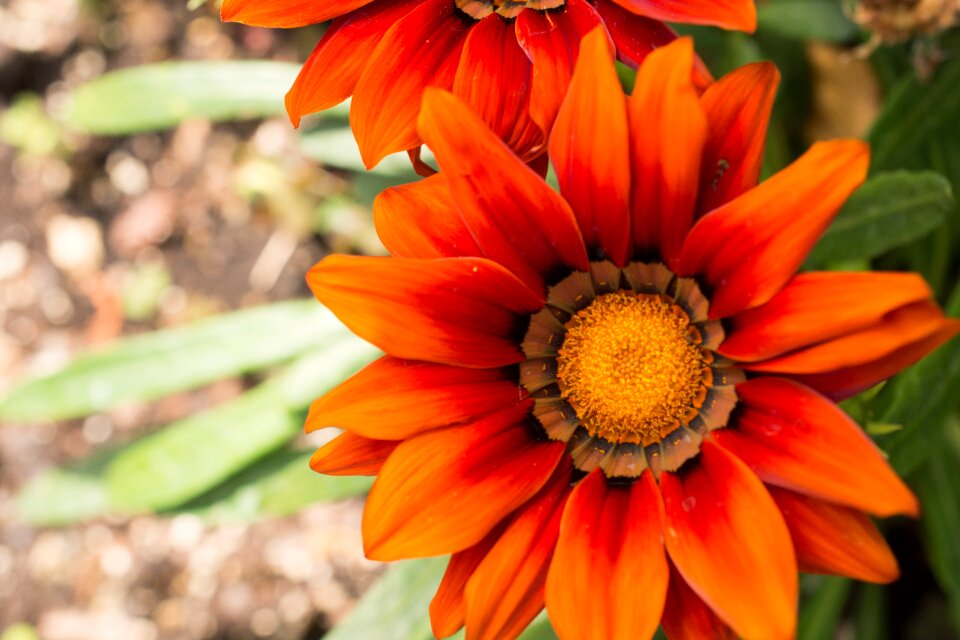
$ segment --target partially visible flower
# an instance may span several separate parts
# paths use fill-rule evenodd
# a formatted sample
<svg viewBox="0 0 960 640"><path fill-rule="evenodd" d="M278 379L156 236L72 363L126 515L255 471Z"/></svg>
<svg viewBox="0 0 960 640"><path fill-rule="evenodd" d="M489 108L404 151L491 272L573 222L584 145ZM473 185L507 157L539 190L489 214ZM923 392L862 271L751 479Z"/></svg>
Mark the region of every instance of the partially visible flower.
<svg viewBox="0 0 960 640"><path fill-rule="evenodd" d="M753 0L223 0L222 19L269 27L296 27L334 19L306 63L286 99L287 110L295 126L302 116L334 106L352 95L351 122L365 165L372 167L389 153L417 148L421 142L415 124L426 86L435 86L450 90L473 108L524 160L531 160L545 150L546 136L563 98L582 36L602 24L622 61L635 67L650 51L677 37L662 21L707 24L752 31L756 22ZM705 82L710 76L701 64L696 73Z"/></svg>
<svg viewBox="0 0 960 640"><path fill-rule="evenodd" d="M437 156L440 174L384 192L374 205L378 233L395 258L328 256L307 277L315 295L355 331L388 354L313 404L306 429L337 425L347 431L317 452L311 464L318 472L378 475L363 515L365 553L378 561L453 553L431 610L434 633L444 638L465 624L468 640L514 638L544 605L560 638L650 638L661 623L670 639L723 637L778 640L794 635L799 569L885 583L899 575L896 561L869 516L917 515L918 503L869 438L833 403L876 384L924 356L960 330L932 301L929 287L913 273L795 272L868 168L868 148L858 140L818 143L789 167L757 186L767 122L778 78L771 64L741 67L700 94L691 83L692 43L684 38L651 53L642 64L632 96L623 96L603 31L587 35L548 148L561 187L558 195L456 97L438 89L427 89L418 131Z"/></svg>

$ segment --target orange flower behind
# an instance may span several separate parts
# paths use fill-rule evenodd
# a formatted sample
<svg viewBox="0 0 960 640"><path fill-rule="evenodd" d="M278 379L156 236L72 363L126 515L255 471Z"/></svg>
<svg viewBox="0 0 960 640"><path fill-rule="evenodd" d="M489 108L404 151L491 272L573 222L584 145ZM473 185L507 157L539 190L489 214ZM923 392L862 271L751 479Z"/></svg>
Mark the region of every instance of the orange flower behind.
<svg viewBox="0 0 960 640"><path fill-rule="evenodd" d="M715 637L780 640L795 634L798 569L885 583L898 575L897 563L869 516L917 515L918 502L870 439L835 404L915 362L958 332L960 323L944 316L919 276L900 273L795 273L842 203L866 176L869 149L859 141L820 142L785 170L757 185L766 125L779 76L767 62L742 67L700 93L692 85L693 45L683 38L654 52L642 63L632 96L622 94L605 33L599 29L586 37L548 149L561 187L557 194L452 93L429 89L419 119L419 135L436 153L440 174L383 192L374 206L377 231L394 258L329 256L307 276L313 292L349 326L388 354L312 405L306 429L338 425L347 431L317 452L311 464L320 472L378 474L364 511L363 534L367 556L380 560L453 554L430 611L436 636L449 636L465 624L468 639L515 638L544 605L560 638L649 638L661 625L671 639Z"/></svg>
<svg viewBox="0 0 960 640"><path fill-rule="evenodd" d="M293 27L333 20L285 99L289 116L296 126L303 115L327 109L352 96L351 123L364 161L369 169L390 153L415 149L422 141L415 125L426 86L448 89L472 107L523 160L531 160L544 152L547 136L567 88L582 36L602 24L622 61L636 67L649 52L677 37L663 21L715 25L752 32L757 22L753 0L235 0L223 0L222 19L263 27ZM710 77L701 63L694 74L703 83Z"/></svg>

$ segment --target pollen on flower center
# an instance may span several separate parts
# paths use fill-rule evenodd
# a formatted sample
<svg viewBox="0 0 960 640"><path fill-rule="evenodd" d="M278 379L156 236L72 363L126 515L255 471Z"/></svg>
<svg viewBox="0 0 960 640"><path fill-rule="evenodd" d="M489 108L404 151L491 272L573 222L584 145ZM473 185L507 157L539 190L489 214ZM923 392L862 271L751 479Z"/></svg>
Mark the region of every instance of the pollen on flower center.
<svg viewBox="0 0 960 640"><path fill-rule="evenodd" d="M693 328L687 315L679 306L659 295L620 291L597 297L589 306L576 313L567 324L567 332L557 357L557 376L562 396L576 411L583 425L591 435L597 435L611 442L647 442L661 438L690 417L703 402L704 364L699 346L690 338Z"/></svg>
<svg viewBox="0 0 960 640"><path fill-rule="evenodd" d="M467 15L478 20L485 18L495 12L505 18L514 18L525 9L542 10L559 8L565 4L565 0L455 0L456 6Z"/></svg>

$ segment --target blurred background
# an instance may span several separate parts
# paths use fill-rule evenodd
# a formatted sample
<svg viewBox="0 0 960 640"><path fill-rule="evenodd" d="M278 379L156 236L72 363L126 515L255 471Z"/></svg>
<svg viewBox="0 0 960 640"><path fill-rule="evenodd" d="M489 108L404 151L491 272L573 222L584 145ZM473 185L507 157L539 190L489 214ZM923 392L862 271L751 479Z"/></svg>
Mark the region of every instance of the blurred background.
<svg viewBox="0 0 960 640"><path fill-rule="evenodd" d="M388 570L363 558L358 522L369 479L319 477L306 468L311 451L333 434L300 435L308 402L376 356L375 350L350 335L308 295L303 273L327 252L383 253L371 224L370 203L383 187L416 179L404 157L392 157L365 174L349 131L346 105L309 119L298 132L283 115L283 96L324 26L287 31L221 25L214 0L0 0L0 640L243 638L428 640L426 608L444 567L442 559L397 564ZM866 136L874 146L872 178L853 198L806 265L810 268L884 268L922 271L951 315L960 315L957 252L960 218L953 193L960 185L960 44L957 0L870 0L856 4L827 0L761 0L757 36L693 28L700 53L717 76L748 61L773 58L784 74L766 154L766 175L786 165L816 139ZM955 341L904 375L845 404L922 496L925 518L919 523L896 519L884 525L904 570L902 581L886 588L806 575L800 634L802 639L960 638L960 348ZM554 638L543 617L524 635L525 640Z"/></svg>

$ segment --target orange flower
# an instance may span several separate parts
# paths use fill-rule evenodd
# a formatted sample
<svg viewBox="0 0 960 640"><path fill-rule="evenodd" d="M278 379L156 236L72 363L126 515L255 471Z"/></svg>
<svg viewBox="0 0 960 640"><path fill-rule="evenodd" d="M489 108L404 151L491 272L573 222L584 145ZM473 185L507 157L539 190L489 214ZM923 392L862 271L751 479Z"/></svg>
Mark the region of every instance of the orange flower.
<svg viewBox="0 0 960 640"><path fill-rule="evenodd" d="M866 389L921 358L960 330L960 323L944 317L921 278L908 273L794 272L867 171L869 149L859 141L820 142L786 169L757 186L763 140L778 78L774 66L761 62L734 71L701 94L691 85L692 44L683 38L648 55L629 98L621 92L605 36L599 30L586 37L548 149L561 187L558 195L452 94L430 88L419 119L419 133L437 155L439 175L385 191L375 203L376 228L394 258L329 256L308 274L314 294L355 331L388 354L313 404L306 429L338 424L347 431L317 452L311 465L320 472L378 474L362 519L366 554L378 561L453 553L431 611L435 634L447 637L465 623L470 640L515 637L544 605L563 639L650 637L660 623L671 639L736 636L765 640L791 638L796 623L797 569L886 583L898 575L897 563L869 516L917 515L918 502L871 441L833 402Z"/></svg>
<svg viewBox="0 0 960 640"><path fill-rule="evenodd" d="M306 63L286 99L288 114L296 126L302 116L334 106L352 95L351 123L364 161L369 169L390 153L417 148L421 141L415 126L426 86L437 86L449 90L466 102L526 161L542 153L546 138L569 81L581 36L603 24L622 61L634 67L652 50L677 37L661 20L710 25L752 31L757 23L753 0L223 0L222 19L267 27L296 27L334 19ZM696 73L703 82L710 76L701 64Z"/></svg>

